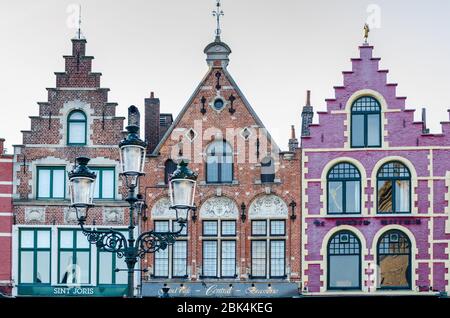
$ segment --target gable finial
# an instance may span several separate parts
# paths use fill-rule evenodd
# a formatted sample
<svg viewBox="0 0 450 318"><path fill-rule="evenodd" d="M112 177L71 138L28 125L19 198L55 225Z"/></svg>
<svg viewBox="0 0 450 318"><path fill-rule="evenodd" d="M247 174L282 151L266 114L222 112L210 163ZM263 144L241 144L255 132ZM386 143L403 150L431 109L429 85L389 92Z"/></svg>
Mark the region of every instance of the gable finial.
<svg viewBox="0 0 450 318"><path fill-rule="evenodd" d="M216 33L216 40L218 40L220 39L221 29L220 20L221 16L224 16L224 13L222 9L221 11L221 5L220 0L217 0L216 3L216 10L212 11L212 15L217 18L216 19L217 25L215 33Z"/></svg>
<svg viewBox="0 0 450 318"><path fill-rule="evenodd" d="M366 23L365 22L364 29L364 44L368 44L368 38L370 30L369 25Z"/></svg>

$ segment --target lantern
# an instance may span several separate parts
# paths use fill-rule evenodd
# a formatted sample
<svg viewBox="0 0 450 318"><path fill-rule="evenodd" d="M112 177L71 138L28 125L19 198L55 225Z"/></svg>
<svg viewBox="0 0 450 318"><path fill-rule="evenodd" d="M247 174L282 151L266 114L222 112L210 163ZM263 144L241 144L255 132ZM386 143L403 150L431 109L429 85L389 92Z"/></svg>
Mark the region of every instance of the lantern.
<svg viewBox="0 0 450 318"><path fill-rule="evenodd" d="M144 174L145 153L146 149L147 143L140 139L138 135L139 127L135 125L131 125L126 127L128 132L128 136L124 140L120 142L119 146L120 150L120 161L121 171L124 176L126 181L127 187L136 187L137 183L138 177Z"/></svg>
<svg viewBox="0 0 450 318"><path fill-rule="evenodd" d="M169 186L169 193L171 205L171 209L174 209L176 211L176 215L177 221L182 222L186 222L188 218L188 214L189 210L195 209L194 203L194 199L196 186L197 174L189 169L186 162L182 160L178 165L177 169L174 171L170 177Z"/></svg>
<svg viewBox="0 0 450 318"><path fill-rule="evenodd" d="M69 187L71 202L71 206L75 208L77 215L78 220L84 219L85 220L87 216L86 213L89 208L93 206L94 184L96 178L96 174L87 167L87 165L90 159L86 157L77 157L76 160L76 165L72 171L68 173L69 181Z"/></svg>

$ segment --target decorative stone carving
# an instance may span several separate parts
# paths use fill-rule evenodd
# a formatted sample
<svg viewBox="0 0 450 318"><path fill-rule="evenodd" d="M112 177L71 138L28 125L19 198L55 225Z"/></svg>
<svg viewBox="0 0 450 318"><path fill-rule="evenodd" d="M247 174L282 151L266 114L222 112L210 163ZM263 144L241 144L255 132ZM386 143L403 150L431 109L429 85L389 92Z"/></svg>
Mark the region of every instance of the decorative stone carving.
<svg viewBox="0 0 450 318"><path fill-rule="evenodd" d="M104 208L103 211L103 222L106 224L111 223L116 224L123 223L124 221L124 209L122 208L112 207L114 208Z"/></svg>
<svg viewBox="0 0 450 318"><path fill-rule="evenodd" d="M168 209L170 208L170 201L168 197L163 197L156 202L152 208L151 212L152 218L175 218L176 216L175 212L176 211Z"/></svg>
<svg viewBox="0 0 450 318"><path fill-rule="evenodd" d="M281 217L283 218L288 216L288 208L285 202L279 197L275 195L271 194L269 195L265 195L261 196L254 200L250 206L249 211L249 216L252 218L258 218L265 217L263 218L277 217Z"/></svg>
<svg viewBox="0 0 450 318"><path fill-rule="evenodd" d="M77 217L75 209L73 208L66 207L63 211L64 213L64 222L67 223L76 223L77 221Z"/></svg>
<svg viewBox="0 0 450 318"><path fill-rule="evenodd" d="M44 223L45 221L45 207L26 207L25 210L25 222L28 223L35 222Z"/></svg>
<svg viewBox="0 0 450 318"><path fill-rule="evenodd" d="M226 197L214 197L205 201L202 205L200 209L200 218L238 218L238 208L233 200Z"/></svg>

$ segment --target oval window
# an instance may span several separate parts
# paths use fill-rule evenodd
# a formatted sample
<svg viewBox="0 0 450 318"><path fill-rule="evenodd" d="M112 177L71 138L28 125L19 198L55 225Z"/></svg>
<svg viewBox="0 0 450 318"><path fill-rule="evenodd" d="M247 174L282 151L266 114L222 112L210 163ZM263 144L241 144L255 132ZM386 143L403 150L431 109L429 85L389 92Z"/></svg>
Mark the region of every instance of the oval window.
<svg viewBox="0 0 450 318"><path fill-rule="evenodd" d="M220 99L216 99L214 102L214 108L217 110L221 110L224 106L224 102L223 100L219 98Z"/></svg>

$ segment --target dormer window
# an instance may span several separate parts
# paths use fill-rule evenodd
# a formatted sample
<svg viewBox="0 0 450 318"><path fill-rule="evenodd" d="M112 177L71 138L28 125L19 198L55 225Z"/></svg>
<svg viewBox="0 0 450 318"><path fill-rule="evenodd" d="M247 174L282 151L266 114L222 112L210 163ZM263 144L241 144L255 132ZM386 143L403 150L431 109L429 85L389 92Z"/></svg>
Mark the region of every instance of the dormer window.
<svg viewBox="0 0 450 318"><path fill-rule="evenodd" d="M356 100L353 104L351 110L351 148L381 147L381 107L379 102L374 98L367 95Z"/></svg>
<svg viewBox="0 0 450 318"><path fill-rule="evenodd" d="M70 113L68 117L67 140L67 145L86 145L87 141L86 134L87 136L87 119L85 113L79 110L75 110Z"/></svg>

